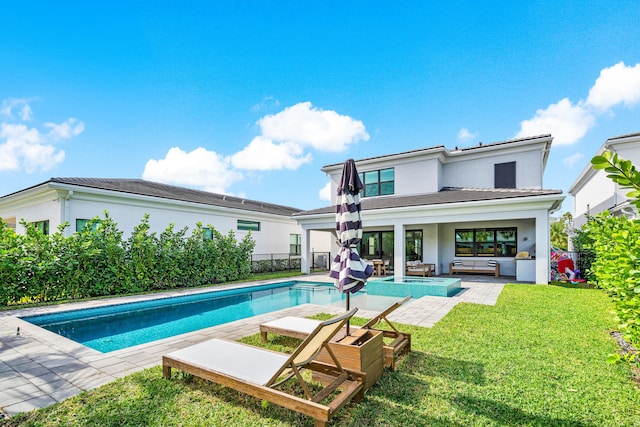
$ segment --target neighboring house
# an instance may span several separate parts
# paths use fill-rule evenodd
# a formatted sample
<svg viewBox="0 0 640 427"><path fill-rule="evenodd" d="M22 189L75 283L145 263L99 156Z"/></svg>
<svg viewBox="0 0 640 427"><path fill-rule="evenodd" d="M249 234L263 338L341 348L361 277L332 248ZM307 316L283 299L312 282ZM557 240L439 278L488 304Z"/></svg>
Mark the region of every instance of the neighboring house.
<svg viewBox="0 0 640 427"><path fill-rule="evenodd" d="M436 264L436 274L448 273L450 262L457 258L499 261L501 275L516 276L517 280L548 283L550 270L549 255L549 235L550 213L558 209L564 199L561 190L542 190L543 175L552 141L550 134L452 150L440 146L357 160L356 164L365 186L362 202L363 242L360 249L363 258L389 259L397 276L403 276L405 261L417 259ZM302 254L303 272L309 272L310 238L312 231L335 231L335 211L336 191L341 175L343 163L324 166L322 170L331 178L332 206L293 214L302 227ZM536 258L529 260L515 260L515 254L525 250ZM337 245L331 251L336 254Z"/></svg>
<svg viewBox="0 0 640 427"><path fill-rule="evenodd" d="M586 223L588 216L592 216L607 210L614 216L626 216L630 218L638 218L638 212L626 196L630 189L623 189L609 178L604 170L595 170L589 163L569 189L568 193L574 198L573 211L573 226L578 228ZM631 161L636 167L640 166L640 133L611 137L605 142L595 155L600 155L605 151L611 151L618 154L618 156Z"/></svg>
<svg viewBox="0 0 640 427"><path fill-rule="evenodd" d="M301 253L301 227L290 216L300 210L295 208L136 179L53 178L46 182L0 197L0 218L19 233L26 232L19 222L23 219L28 223L36 223L45 233L53 233L61 223L69 222L65 235L76 232L90 219L103 216L105 210L123 232L123 239L128 238L145 214L149 214L151 232L161 233L172 222L178 231L185 226L192 230L198 221L205 227L210 225L225 235L232 229L240 240L250 231L256 243L254 254ZM319 233L313 237L315 251L330 251L330 243L326 233Z"/></svg>

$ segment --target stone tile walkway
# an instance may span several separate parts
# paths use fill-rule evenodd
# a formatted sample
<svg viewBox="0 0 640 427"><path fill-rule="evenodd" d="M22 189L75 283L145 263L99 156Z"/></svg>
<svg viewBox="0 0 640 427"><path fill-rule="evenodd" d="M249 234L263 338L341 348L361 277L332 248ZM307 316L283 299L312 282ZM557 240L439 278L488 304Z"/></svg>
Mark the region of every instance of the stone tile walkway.
<svg viewBox="0 0 640 427"><path fill-rule="evenodd" d="M244 336L257 333L259 324L285 315L306 316L321 312L339 313L345 311L342 305L321 306L308 304L253 317L133 347L104 354L21 320L22 316L137 301L159 297L160 293L149 296L141 296L114 298L55 306L0 312L0 412L10 416L18 413L48 406L86 390L91 390L130 373L161 364L161 355L212 338L238 339ZM494 306L506 282L503 278L479 279L462 276L463 291L451 298L425 297L411 300L393 313L389 319L401 323L427 327L431 327L444 316L458 303L463 301ZM210 288L178 292L165 292L161 296L173 296L210 291ZM303 280L326 281L331 280L325 275L299 277ZM361 310L356 315L367 318L373 317L378 312ZM241 287L235 285L215 288ZM256 285L250 283L241 286Z"/></svg>

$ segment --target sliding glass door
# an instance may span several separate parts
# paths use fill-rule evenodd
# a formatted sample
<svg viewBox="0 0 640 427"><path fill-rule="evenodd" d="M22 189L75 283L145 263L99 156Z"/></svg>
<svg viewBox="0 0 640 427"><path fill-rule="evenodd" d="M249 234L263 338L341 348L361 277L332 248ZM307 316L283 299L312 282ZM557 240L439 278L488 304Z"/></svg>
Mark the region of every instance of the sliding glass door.
<svg viewBox="0 0 640 427"><path fill-rule="evenodd" d="M362 257L368 259L384 259L393 262L394 244L394 233L391 231L377 231L373 232L364 232L360 249Z"/></svg>

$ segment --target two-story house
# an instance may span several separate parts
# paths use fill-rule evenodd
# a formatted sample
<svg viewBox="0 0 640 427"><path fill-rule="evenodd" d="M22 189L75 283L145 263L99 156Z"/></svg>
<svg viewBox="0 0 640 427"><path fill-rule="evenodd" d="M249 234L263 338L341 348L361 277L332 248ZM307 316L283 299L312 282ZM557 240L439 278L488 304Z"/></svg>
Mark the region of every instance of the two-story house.
<svg viewBox="0 0 640 427"><path fill-rule="evenodd" d="M172 222L178 231L184 227L191 229L200 221L204 227L211 225L225 235L231 230L241 239L250 231L256 243L254 254L300 254L301 228L290 216L301 209L247 199L136 179L68 178L52 178L46 182L0 197L0 217L5 224L22 234L26 232L20 224L21 220L36 224L46 234L55 232L60 224L69 223L64 234L68 235L78 230L91 219L97 216L102 217L105 209L116 222L126 240L145 214L149 214L150 231L159 234ZM329 252L330 244L326 232L313 237L315 250Z"/></svg>
<svg viewBox="0 0 640 427"><path fill-rule="evenodd" d="M549 283L549 213L558 209L564 199L561 190L542 190L543 175L552 141L550 134L451 150L440 146L357 160L356 164L365 186L362 202L363 240L360 250L363 258L379 258L391 260L395 275L403 276L405 261L417 259L436 264L436 274L448 273L449 263L456 258L493 259L500 263L500 275L515 276L517 280ZM302 226L302 246L303 272L309 272L310 236L311 231L335 231L335 212L336 190L342 173L342 163L324 166L322 170L331 178L332 206L296 213L292 215ZM535 257L519 268L515 255L524 250Z"/></svg>
<svg viewBox="0 0 640 427"><path fill-rule="evenodd" d="M603 170L595 170L589 163L570 187L568 193L574 197L573 210L574 227L579 227L585 224L589 215L593 216L606 210L610 211L613 216L626 216L630 218L638 218L638 213L634 206L630 204L626 195L630 190L624 189L607 177L607 173ZM595 155L600 155L605 151L610 151L627 160L631 161L636 167L640 166L640 133L635 133L608 138Z"/></svg>

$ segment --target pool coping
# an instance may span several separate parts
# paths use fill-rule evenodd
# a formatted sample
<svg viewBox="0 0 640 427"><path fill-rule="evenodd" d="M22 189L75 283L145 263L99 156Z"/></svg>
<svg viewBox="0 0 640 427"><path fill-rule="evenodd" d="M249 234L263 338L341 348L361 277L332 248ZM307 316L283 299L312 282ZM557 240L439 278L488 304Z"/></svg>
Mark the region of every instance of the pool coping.
<svg viewBox="0 0 640 427"><path fill-rule="evenodd" d="M209 292L216 290L239 288L276 283L290 280L332 282L327 274L319 275L308 275L212 287L96 300L0 312L0 390L0 411L8 416L48 406L86 390L90 390L137 371L159 365L162 355L212 338L236 339L257 333L259 324L284 316L309 316L320 312L335 313L343 312L344 308L337 305L320 305L306 304L248 318L107 353L101 353L20 319L19 317L147 300L152 299ZM452 297L423 297L409 301L391 315L389 320L418 326L431 327L460 302L494 305L506 281L471 282L462 280L463 291ZM360 310L357 315L368 319L378 313L373 311Z"/></svg>

